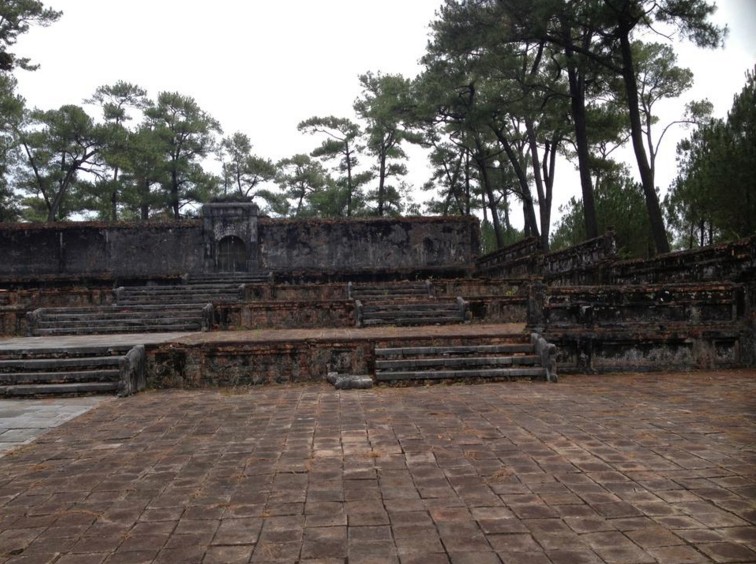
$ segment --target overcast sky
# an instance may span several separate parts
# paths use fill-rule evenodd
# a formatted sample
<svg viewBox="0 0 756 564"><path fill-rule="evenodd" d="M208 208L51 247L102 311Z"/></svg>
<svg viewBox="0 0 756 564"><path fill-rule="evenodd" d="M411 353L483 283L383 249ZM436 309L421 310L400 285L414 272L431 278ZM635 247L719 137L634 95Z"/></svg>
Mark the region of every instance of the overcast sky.
<svg viewBox="0 0 756 564"><path fill-rule="evenodd" d="M428 36L428 26L442 0L289 0L285 2L225 0L45 0L46 5L64 12L61 20L47 28L34 28L20 39L15 51L41 65L37 72L16 72L20 92L31 106L49 110L65 104L80 104L100 86L123 80L145 87L153 100L159 91L175 91L194 98L202 108L220 122L226 135L240 130L250 136L257 154L275 160L314 149L318 139L300 134L295 126L307 117L332 115L353 118L352 104L360 92L357 76L369 70L416 77ZM707 98L714 102L716 115L723 116L731 105L733 95L744 86L744 72L756 64L756 0L717 0L719 7L715 22L729 25L730 31L725 50L705 51L676 43L680 64L695 71L695 87L683 98L667 104L661 123L678 118L685 100ZM678 130L665 139L657 183L665 189L675 174L674 155L675 141L686 133ZM558 204L579 192L576 177L566 164L557 174ZM411 182L419 186L430 176L425 162L414 161L411 165Z"/></svg>

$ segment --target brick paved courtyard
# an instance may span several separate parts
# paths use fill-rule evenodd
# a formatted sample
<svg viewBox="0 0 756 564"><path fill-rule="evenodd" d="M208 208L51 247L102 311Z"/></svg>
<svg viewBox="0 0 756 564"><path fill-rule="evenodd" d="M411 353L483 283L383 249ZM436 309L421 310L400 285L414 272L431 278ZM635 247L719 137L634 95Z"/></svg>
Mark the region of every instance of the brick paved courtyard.
<svg viewBox="0 0 756 564"><path fill-rule="evenodd" d="M428 562L617 563L756 562L756 370L717 373L567 377L557 384L523 382L338 391L324 385L274 386L241 390L148 392L120 400L108 401L0 458L0 562L110 563L167 562Z"/></svg>

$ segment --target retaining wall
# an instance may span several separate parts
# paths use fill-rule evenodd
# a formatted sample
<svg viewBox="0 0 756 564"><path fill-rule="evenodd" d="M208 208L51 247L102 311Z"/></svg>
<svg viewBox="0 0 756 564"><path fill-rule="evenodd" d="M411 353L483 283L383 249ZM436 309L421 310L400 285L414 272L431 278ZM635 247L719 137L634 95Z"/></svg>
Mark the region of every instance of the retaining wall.
<svg viewBox="0 0 756 564"><path fill-rule="evenodd" d="M384 218L349 220L278 220L261 217L258 223L259 270L281 273L283 277L298 273L334 273L348 279L349 274L397 272L406 275L419 272L466 272L479 252L479 233L477 219L468 217L432 217L428 218ZM214 252L208 243L216 233L206 233L201 221L188 220L172 222L118 223L0 224L0 284L59 277L72 279L92 276L119 279L179 276L185 273L202 273L211 262L205 254Z"/></svg>

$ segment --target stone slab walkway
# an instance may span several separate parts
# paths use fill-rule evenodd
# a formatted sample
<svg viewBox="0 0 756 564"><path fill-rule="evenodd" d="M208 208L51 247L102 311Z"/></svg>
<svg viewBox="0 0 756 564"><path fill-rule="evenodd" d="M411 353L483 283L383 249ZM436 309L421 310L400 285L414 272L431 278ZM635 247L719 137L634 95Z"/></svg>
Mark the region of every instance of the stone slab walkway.
<svg viewBox="0 0 756 564"><path fill-rule="evenodd" d="M88 397L55 399L21 400L12 400L0 399L0 458L7 452L31 441L47 431L60 425L65 422L82 414L103 401L108 401L112 399L104 396L92 396Z"/></svg>
<svg viewBox="0 0 756 564"><path fill-rule="evenodd" d="M328 562L613 563L756 562L756 370L712 373L564 377L558 384L522 382L338 391L326 385L270 386L242 390L160 391L107 401L0 458L0 562L108 563L169 562Z"/></svg>

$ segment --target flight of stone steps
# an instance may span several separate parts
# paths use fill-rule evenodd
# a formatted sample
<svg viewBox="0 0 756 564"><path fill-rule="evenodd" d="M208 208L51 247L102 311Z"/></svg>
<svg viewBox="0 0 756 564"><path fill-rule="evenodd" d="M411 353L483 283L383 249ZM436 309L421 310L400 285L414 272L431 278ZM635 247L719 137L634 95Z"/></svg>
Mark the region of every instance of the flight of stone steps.
<svg viewBox="0 0 756 564"><path fill-rule="evenodd" d="M162 304L158 301L150 303L141 303L116 304L108 306L51 308L38 309L28 315L30 336L85 335L160 332L189 332L202 331L204 323L203 306L199 304Z"/></svg>
<svg viewBox="0 0 756 564"><path fill-rule="evenodd" d="M453 380L508 379L520 378L556 380L556 373L554 360L555 348L536 335L509 336L505 342L494 344L444 346L417 346L382 348L375 348L375 381L380 382L417 382L437 380Z"/></svg>
<svg viewBox="0 0 756 564"><path fill-rule="evenodd" d="M386 284L348 284L348 298L355 300L358 327L385 326L432 325L463 323L467 318L468 304L460 297L453 299L438 299L433 296L431 283L427 281Z"/></svg>
<svg viewBox="0 0 756 564"><path fill-rule="evenodd" d="M113 305L82 307L46 308L37 309L29 314L29 332L31 336L172 332L194 332L208 329L212 323L212 303L235 302L242 298L245 284L271 280L269 275L234 274L230 273L187 277L185 283L168 285L122 286L115 290L115 301Z"/></svg>
<svg viewBox="0 0 756 564"><path fill-rule="evenodd" d="M128 395L145 388L144 360L145 354L143 346L124 345L120 346L85 346L49 349L45 348L0 349L0 397L89 394L102 393Z"/></svg>

